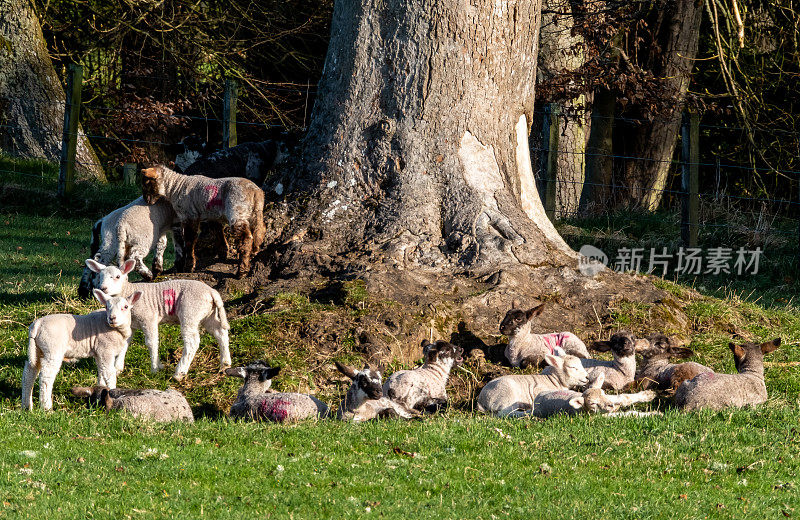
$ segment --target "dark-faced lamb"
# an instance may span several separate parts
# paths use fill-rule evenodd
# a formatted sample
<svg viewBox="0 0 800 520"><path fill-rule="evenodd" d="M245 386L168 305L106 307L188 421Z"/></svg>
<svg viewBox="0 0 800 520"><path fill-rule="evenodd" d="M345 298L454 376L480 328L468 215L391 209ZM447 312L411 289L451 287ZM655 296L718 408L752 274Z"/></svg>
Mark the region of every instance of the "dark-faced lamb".
<svg viewBox="0 0 800 520"><path fill-rule="evenodd" d="M126 261L121 269L114 266L106 266L87 258L86 264L96 275L95 285L109 294L126 296L138 290L142 295L140 303L131 311L132 327L143 331L145 343L151 358L151 368L154 372L163 368L159 358L159 323L180 324L183 343L183 352L173 377L178 381L185 377L200 345L200 327L213 335L218 342L220 354L220 365L223 369L229 367L231 363L229 348L229 327L223 302L218 292L201 281L189 280L172 280L155 283L128 283L128 275L133 267L133 261ZM124 369L125 350L117 360L116 367L119 372Z"/></svg>
<svg viewBox="0 0 800 520"><path fill-rule="evenodd" d="M140 273L144 279L151 280L163 271L163 256L167 246L167 235L175 218L175 213L167 201L159 201L152 205L145 204L143 197L139 197L127 205L116 210L96 221L92 229L92 238L90 246L90 257L103 264L110 264L115 260L121 265L125 260L132 259L136 261L136 271ZM77 291L80 297L87 298L91 295L93 277L91 269L85 268ZM153 251L152 272L148 269L143 260Z"/></svg>
<svg viewBox="0 0 800 520"><path fill-rule="evenodd" d="M444 341L438 341L433 345L425 339L423 345L424 364L413 370L404 370L396 372L389 377L383 386L383 393L392 400L401 404L406 408L422 411L434 412L447 404L446 384L452 367L463 362L463 349Z"/></svg>
<svg viewBox="0 0 800 520"><path fill-rule="evenodd" d="M641 349L637 347L638 352L642 359L635 376L635 386L645 389L653 388L663 391L674 393L683 382L692 379L700 374L714 372L710 368L696 362L670 363L670 358L684 359L693 356L693 351L688 348L675 345L674 340L662 334L653 334L647 338L648 345Z"/></svg>
<svg viewBox="0 0 800 520"><path fill-rule="evenodd" d="M233 418L239 418L258 421L268 421L281 423L298 421L308 419L327 418L329 410L327 405L311 395L297 393L275 392L270 389L273 378L278 374L280 369L271 367L262 361L257 361L246 366L230 368L225 371L226 375L242 378L244 382L238 393L237 398L231 407L229 415Z"/></svg>
<svg viewBox="0 0 800 520"><path fill-rule="evenodd" d="M242 277L249 273L252 257L260 250L267 229L263 220L264 192L250 180L239 178L229 178L215 179L199 175L190 176L181 174L162 166L143 170L143 196L146 203L153 204L162 199L169 202L183 226L185 245L185 268L193 273L196 263L195 248L200 221L224 221L228 223L236 240L236 245L239 255L238 277Z"/></svg>
<svg viewBox="0 0 800 520"><path fill-rule="evenodd" d="M593 414L613 414L622 408L631 406L638 403L651 402L656 396L655 391L647 390L631 394L608 395L602 389L605 377L604 373L599 373L589 384L588 388L581 393L570 390L558 390L539 393L534 400L532 415L539 417L548 417L560 413L572 415L582 412Z"/></svg>
<svg viewBox="0 0 800 520"><path fill-rule="evenodd" d="M94 295L106 308L84 315L57 314L45 316L34 321L29 328L28 356L24 366L22 380L22 408L29 411L33 406L32 398L34 382L40 375L40 407L46 410L52 409L52 394L53 384L63 362L93 357L98 367L98 384L112 388L116 387L115 359L126 349L131 333L131 310L142 296L142 292L135 292L127 298L110 296L95 288Z"/></svg>
<svg viewBox="0 0 800 520"><path fill-rule="evenodd" d="M187 400L179 391L171 388L164 391L153 389L110 389L104 386L96 386L94 387L72 387L72 394L77 397L87 399L89 406L103 406L106 411L120 410L142 419L163 422L179 421L194 422L192 411Z"/></svg>
<svg viewBox="0 0 800 520"><path fill-rule="evenodd" d="M509 338L509 342L505 350L505 356L513 367L540 366L547 354L563 355L567 354L582 358L590 358L586 345L576 336L569 332L564 332L545 334L534 334L531 329L533 318L541 314L546 304L542 304L526 311L521 309L513 308L509 310L500 325L500 332Z"/></svg>
<svg viewBox="0 0 800 520"><path fill-rule="evenodd" d="M777 338L771 341L760 344L746 343L739 345L733 343L729 344L738 374L723 374L711 372L703 373L688 381L683 382L677 389L674 400L676 406L685 410L695 410L703 408L718 410L730 407L741 408L749 405L754 406L765 402L768 398L764 377L764 369L763 356L777 349L781 343L781 339Z"/></svg>
<svg viewBox="0 0 800 520"><path fill-rule="evenodd" d="M599 341L592 344L589 349L601 352L611 351L613 357L612 361L593 359L581 359L581 362L588 372L591 379L596 378L601 372L604 376L603 389L621 390L628 384L633 382L636 371L636 360L635 356L637 344L637 338L628 332L615 333L608 341ZM548 367L542 373L549 373L552 369Z"/></svg>
<svg viewBox="0 0 800 520"><path fill-rule="evenodd" d="M403 418L407 419L415 417L419 414L397 402L393 401L384 395L382 383L382 367L373 368L368 365L358 372L353 368L335 361L335 365L338 370L353 381L344 398L341 402L337 411L337 419L352 422L362 422L374 419L393 418Z"/></svg>
<svg viewBox="0 0 800 520"><path fill-rule="evenodd" d="M581 363L581 359L571 355L559 356L548 354L545 359L552 369L549 373L534 375L508 375L492 380L484 386L478 397L477 403L479 411L489 413L503 417L510 416L522 416L529 415L534 405L534 400L538 394L548 391L586 387L589 381L587 372Z"/></svg>

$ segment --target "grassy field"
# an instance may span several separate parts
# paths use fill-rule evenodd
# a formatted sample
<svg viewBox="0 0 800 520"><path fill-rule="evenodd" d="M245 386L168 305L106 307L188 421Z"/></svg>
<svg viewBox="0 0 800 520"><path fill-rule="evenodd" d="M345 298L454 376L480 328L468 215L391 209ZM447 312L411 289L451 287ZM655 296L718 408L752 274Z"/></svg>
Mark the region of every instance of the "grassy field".
<svg viewBox="0 0 800 520"><path fill-rule="evenodd" d="M55 312L84 312L97 306L74 298L93 219L135 197L135 189L79 186L78 195L66 207L56 203L44 178L24 183L4 178L0 197L0 518L200 518L360 518L373 515L385 518L605 518L788 517L800 515L798 418L800 315L791 295L797 282L771 278L783 268L768 265L762 279L729 282L655 282L683 299L690 284L710 295L685 298L696 359L722 371L734 371L726 345L733 331L755 340L781 336L785 344L769 358L766 376L771 402L756 410L684 414L665 408L666 416L641 419L589 417L515 421L478 417L458 409L424 421L347 425L331 421L285 426L231 422L223 416L240 383L216 374L217 350L206 336L188 379L179 385L200 418L194 425L152 425L120 415L90 411L66 397L71 386L92 384L97 376L91 359L63 368L56 381L54 412L19 412L20 377L27 346L27 325L38 316ZM273 299L264 313L233 320L231 349L235 363L261 357L286 369L275 385L280 389L314 391L333 404L345 385L322 385L330 369L314 358L307 345L287 335L316 315L354 312L368 297L355 287L342 305L313 303L306 296L285 294ZM141 335L137 332L119 386L167 388L169 372L151 374ZM637 329L647 326L649 308L622 304L611 312L616 325ZM178 328L162 327L161 357L173 369L181 350ZM348 359L353 338L341 337L337 358ZM636 240L636 230L630 229L625 240ZM583 223L585 230L602 223Z"/></svg>

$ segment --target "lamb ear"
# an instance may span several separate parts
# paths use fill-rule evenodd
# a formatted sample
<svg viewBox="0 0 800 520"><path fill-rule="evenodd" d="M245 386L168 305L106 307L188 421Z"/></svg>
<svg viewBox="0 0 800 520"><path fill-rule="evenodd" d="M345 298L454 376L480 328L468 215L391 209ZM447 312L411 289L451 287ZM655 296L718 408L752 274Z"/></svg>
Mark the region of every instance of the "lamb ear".
<svg viewBox="0 0 800 520"><path fill-rule="evenodd" d="M774 351L780 346L781 342L781 338L775 338L774 340L767 342L761 344L760 347L763 354L766 354Z"/></svg>
<svg viewBox="0 0 800 520"><path fill-rule="evenodd" d="M85 264L92 272L97 273L101 272L106 266L100 263L93 259L86 259Z"/></svg>
<svg viewBox="0 0 800 520"><path fill-rule="evenodd" d="M694 353L690 348L684 347L676 347L672 346L674 347L669 347L669 352L670 356L676 358L681 359L685 359L691 357Z"/></svg>
<svg viewBox="0 0 800 520"><path fill-rule="evenodd" d="M550 354L545 355L545 360L548 365L558 368L562 368L564 361L564 357L557 356Z"/></svg>
<svg viewBox="0 0 800 520"><path fill-rule="evenodd" d="M543 311L545 306L545 303L543 303L538 306L530 309L526 312L526 318L529 320L536 316L540 315Z"/></svg>
<svg viewBox="0 0 800 520"><path fill-rule="evenodd" d="M605 381L605 374L602 372L598 372L598 373L595 378L591 381L588 387L589 388L593 388L600 389L602 388Z"/></svg>
<svg viewBox="0 0 800 520"><path fill-rule="evenodd" d="M577 410L583 409L582 408L584 404L584 400L583 396L578 396L569 400L569 405L573 408Z"/></svg>
<svg viewBox="0 0 800 520"><path fill-rule="evenodd" d="M729 347L735 357L735 358L740 359L744 358L746 353L744 348L741 346L731 342L730 344L729 342Z"/></svg>
<svg viewBox="0 0 800 520"><path fill-rule="evenodd" d="M592 343L589 347L590 350L594 350L600 352L607 352L611 350L611 341L599 341Z"/></svg>
<svg viewBox="0 0 800 520"><path fill-rule="evenodd" d="M106 293L99 289L95 288L94 290L93 288L93 294L98 301L102 304L105 305L109 297Z"/></svg>
<svg viewBox="0 0 800 520"><path fill-rule="evenodd" d="M147 168L142 170L142 175L147 178L156 179L160 177L160 172L158 168L153 167L151 168Z"/></svg>
<svg viewBox="0 0 800 520"><path fill-rule="evenodd" d="M355 379L357 372L356 370L352 368L337 361L334 361L336 367L341 373L345 375L351 379Z"/></svg>
<svg viewBox="0 0 800 520"><path fill-rule="evenodd" d="M272 379L277 376L280 371L280 367L271 367L265 370L266 378L267 379Z"/></svg>
<svg viewBox="0 0 800 520"><path fill-rule="evenodd" d="M516 298L512 300L512 302L511 309L515 309L519 308L519 304L517 299Z"/></svg>
<svg viewBox="0 0 800 520"><path fill-rule="evenodd" d="M137 262L133 259L129 259L124 262L121 268L122 275L126 275L131 272L134 268Z"/></svg>
<svg viewBox="0 0 800 520"><path fill-rule="evenodd" d="M100 402L105 408L107 412L111 410L113 405L113 400L110 395L109 388L104 388L101 392L100 398Z"/></svg>
<svg viewBox="0 0 800 520"><path fill-rule="evenodd" d="M224 372L226 376L236 377L244 379L246 376L246 371L244 367L233 367L231 368L227 368Z"/></svg>
<svg viewBox="0 0 800 520"><path fill-rule="evenodd" d="M142 295L142 291L137 291L127 299L130 306L132 306L139 300Z"/></svg>

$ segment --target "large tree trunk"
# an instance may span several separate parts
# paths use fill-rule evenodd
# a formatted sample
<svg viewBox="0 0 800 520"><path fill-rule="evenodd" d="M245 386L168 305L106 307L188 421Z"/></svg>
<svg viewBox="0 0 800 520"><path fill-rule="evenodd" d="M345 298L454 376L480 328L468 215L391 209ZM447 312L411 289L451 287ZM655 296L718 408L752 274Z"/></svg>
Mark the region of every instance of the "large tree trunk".
<svg viewBox="0 0 800 520"><path fill-rule="evenodd" d="M660 51L650 68L656 75L664 80L665 96L671 96L674 101L674 110L650 123L645 123L630 130L624 140L627 155L644 158L641 160L627 160L624 169L624 183L630 194L624 206L636 206L651 211L656 209L661 201L668 177L681 120L681 114L698 47L700 26L703 8L701 0L662 0L659 4L660 25L657 35Z"/></svg>
<svg viewBox="0 0 800 520"><path fill-rule="evenodd" d="M49 56L39 23L30 0L0 0L0 150L14 156L26 158L39 158L54 162L60 161L62 134L65 103L65 94ZM80 178L104 178L102 169L85 135L79 130L76 172Z"/></svg>
<svg viewBox="0 0 800 520"><path fill-rule="evenodd" d="M586 107L587 97L582 94L574 98L558 102L561 114L560 119L556 177L557 181L555 213L562 218L576 215L584 183L586 143L589 127ZM573 31L574 21L571 5L565 0L544 0L538 66L538 77L546 82L559 75L568 75L575 72L584 64L585 58L584 54L585 44L583 37Z"/></svg>
<svg viewBox="0 0 800 520"><path fill-rule="evenodd" d="M460 2L456 0L340 0L335 3L329 49L304 150L305 169L290 186L311 193L284 235L284 243L293 244L279 262L289 271L298 258L342 258L341 253L363 253L373 264L383 262L396 267L428 266L439 269L467 269L476 274L492 272L505 265L562 265L575 256L547 219L534 184L528 141L533 106L540 10L539 0Z"/></svg>

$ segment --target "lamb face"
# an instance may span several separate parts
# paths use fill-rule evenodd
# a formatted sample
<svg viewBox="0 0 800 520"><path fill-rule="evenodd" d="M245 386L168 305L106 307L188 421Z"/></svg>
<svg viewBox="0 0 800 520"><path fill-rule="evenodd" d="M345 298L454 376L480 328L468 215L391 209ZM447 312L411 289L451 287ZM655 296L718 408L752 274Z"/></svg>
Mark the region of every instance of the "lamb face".
<svg viewBox="0 0 800 520"><path fill-rule="evenodd" d="M240 394L245 391L248 394L262 394L268 392L271 386L272 380L280 371L280 368L272 368L263 361L260 360L243 367L228 368L223 372L229 376L244 379L244 383L240 390Z"/></svg>
<svg viewBox="0 0 800 520"><path fill-rule="evenodd" d="M633 334L626 332L621 332L612 335L609 341L600 341L596 342L592 345L591 349L603 352L611 351L614 356L620 358L633 356L636 353L637 341Z"/></svg>
<svg viewBox="0 0 800 520"><path fill-rule="evenodd" d="M373 400L383 398L382 371L382 367L373 368L368 365L358 372L352 368L342 364L337 361L335 363L338 370L349 377L352 381L348 396L353 392L352 396L358 403L368 400Z"/></svg>
<svg viewBox="0 0 800 520"><path fill-rule="evenodd" d="M110 327L122 331L130 331L131 321L131 306L135 304L142 295L141 291L137 291L128 299L118 296L110 296L101 290L95 289L93 292L96 298L106 306L106 321Z"/></svg>
<svg viewBox="0 0 800 520"><path fill-rule="evenodd" d="M589 382L589 378L588 373L581 362L580 358L571 355L561 356L548 355L545 359L553 369L552 374L555 375L563 387L568 389L577 388L584 388Z"/></svg>
<svg viewBox="0 0 800 520"><path fill-rule="evenodd" d="M115 296L122 294L125 286L128 282L127 275L135 268L135 260L128 260L124 262L122 268L117 267L112 265L106 266L92 259L86 259L85 264L91 271L95 273L94 281L95 287L110 295Z"/></svg>
<svg viewBox="0 0 800 520"><path fill-rule="evenodd" d="M142 195L146 203L149 205L155 204L160 199L166 195L164 179L164 176L145 175L142 178Z"/></svg>
<svg viewBox="0 0 800 520"><path fill-rule="evenodd" d="M440 340L433 344L427 342L423 344L423 353L426 364L433 364L438 363L444 366L449 371L454 366L463 364L463 348L442 340Z"/></svg>
<svg viewBox="0 0 800 520"><path fill-rule="evenodd" d="M500 325L500 333L507 336L511 336L515 334L532 319L532 318L541 314L544 308L545 304L542 304L526 311L521 309L512 308L507 313Z"/></svg>

